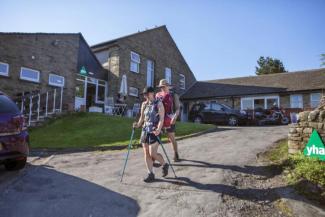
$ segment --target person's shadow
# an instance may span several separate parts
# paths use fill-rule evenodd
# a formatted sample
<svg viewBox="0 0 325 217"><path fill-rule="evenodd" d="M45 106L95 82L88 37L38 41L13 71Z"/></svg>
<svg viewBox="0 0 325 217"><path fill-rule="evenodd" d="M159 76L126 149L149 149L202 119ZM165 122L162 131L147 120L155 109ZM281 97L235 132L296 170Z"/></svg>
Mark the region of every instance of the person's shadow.
<svg viewBox="0 0 325 217"><path fill-rule="evenodd" d="M218 169L229 170L242 173L256 175L261 176L265 178L271 178L282 173L283 169L283 166L274 164L265 166L250 166L246 165L242 167L241 166L233 165L229 165L217 164L201 161L195 160L183 159L182 158L181 163L173 164L174 167L190 167L209 168L213 168ZM190 162L188 163L182 163L184 162Z"/></svg>
<svg viewBox="0 0 325 217"><path fill-rule="evenodd" d="M239 188L235 186L222 184L214 184L208 183L206 184L195 181L187 177L181 177L171 178L169 177L165 179L157 179L157 182L166 182L168 183L186 187L190 187L181 190L198 191L211 191L217 193L234 197L241 199L246 200L257 202L263 202L270 203L275 201L281 198L286 198L305 202L319 207L323 209L325 206L321 204L317 204L306 199L296 194L294 189L304 184L302 181L294 185L290 185L272 188L263 189L255 188ZM234 165L230 165L214 164L202 161L182 159L181 163L173 164L174 167L188 167L211 168L224 169L242 173L247 174L262 176L266 179L271 178L281 173L283 169L282 167L277 165L261 166L246 166L242 167ZM320 203L325 203L325 201L320 201ZM191 162L188 164L185 162Z"/></svg>
<svg viewBox="0 0 325 217"><path fill-rule="evenodd" d="M136 200L89 181L64 173L58 171L49 167L28 165L27 172L20 173L13 172L14 176L10 183L0 194L0 216L15 217L40 217L49 216L72 217L87 217L91 216L95 217L124 216L134 217L138 215L140 208ZM9 172L1 171L0 167L0 175L6 177Z"/></svg>
<svg viewBox="0 0 325 217"><path fill-rule="evenodd" d="M184 187L190 187L190 189L180 189L183 191L208 191L230 196L238 198L238 199L247 200L254 202L262 202L266 204L271 203L279 199L284 198L300 201L316 206L322 209L325 208L322 201L318 204L305 199L305 198L294 193L295 192L294 188L302 183L298 183L295 185L290 185L279 187L263 189L253 188L238 188L234 186L222 184L205 184L198 182L194 181L187 177L179 177L173 178L169 177L164 179L156 179L157 182L163 182L172 184Z"/></svg>

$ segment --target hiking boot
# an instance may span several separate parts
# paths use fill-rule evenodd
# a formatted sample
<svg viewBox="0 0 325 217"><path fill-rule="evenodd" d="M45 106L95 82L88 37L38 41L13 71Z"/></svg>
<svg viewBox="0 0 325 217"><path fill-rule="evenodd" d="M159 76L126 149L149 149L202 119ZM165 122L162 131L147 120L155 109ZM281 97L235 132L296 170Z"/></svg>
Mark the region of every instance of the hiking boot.
<svg viewBox="0 0 325 217"><path fill-rule="evenodd" d="M173 158L174 162L180 162L181 161L177 152L176 152L174 156L174 160Z"/></svg>
<svg viewBox="0 0 325 217"><path fill-rule="evenodd" d="M155 180L155 176L152 172L148 174L148 175L143 181L147 183L153 182Z"/></svg>
<svg viewBox="0 0 325 217"><path fill-rule="evenodd" d="M153 162L153 167L157 168L161 167L161 164L156 162Z"/></svg>
<svg viewBox="0 0 325 217"><path fill-rule="evenodd" d="M166 177L168 174L169 164L167 163L166 162L162 169L162 177Z"/></svg>

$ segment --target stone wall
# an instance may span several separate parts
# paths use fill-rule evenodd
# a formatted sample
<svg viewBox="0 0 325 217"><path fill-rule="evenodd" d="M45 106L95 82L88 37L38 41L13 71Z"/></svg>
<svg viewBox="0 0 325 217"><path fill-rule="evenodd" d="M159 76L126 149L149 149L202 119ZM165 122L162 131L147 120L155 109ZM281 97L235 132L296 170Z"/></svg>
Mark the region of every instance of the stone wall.
<svg viewBox="0 0 325 217"><path fill-rule="evenodd" d="M293 154L298 152L304 148L308 141L311 134L314 129L316 129L321 137L322 137L323 141L325 140L325 97L323 97L319 106L315 110L311 111L306 111L299 113L299 118L298 123L290 125L288 137L288 150L290 154Z"/></svg>

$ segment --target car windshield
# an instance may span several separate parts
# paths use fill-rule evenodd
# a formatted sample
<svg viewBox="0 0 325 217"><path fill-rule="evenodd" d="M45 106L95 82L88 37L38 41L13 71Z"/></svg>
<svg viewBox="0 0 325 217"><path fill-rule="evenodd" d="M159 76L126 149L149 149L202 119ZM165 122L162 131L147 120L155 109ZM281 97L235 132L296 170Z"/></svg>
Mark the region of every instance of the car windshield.
<svg viewBox="0 0 325 217"><path fill-rule="evenodd" d="M197 104L193 106L192 111L198 111L200 109L200 105L198 104Z"/></svg>
<svg viewBox="0 0 325 217"><path fill-rule="evenodd" d="M6 113L13 114L18 114L19 112L19 110L16 104L6 96L4 95L0 95L0 114L8 114Z"/></svg>

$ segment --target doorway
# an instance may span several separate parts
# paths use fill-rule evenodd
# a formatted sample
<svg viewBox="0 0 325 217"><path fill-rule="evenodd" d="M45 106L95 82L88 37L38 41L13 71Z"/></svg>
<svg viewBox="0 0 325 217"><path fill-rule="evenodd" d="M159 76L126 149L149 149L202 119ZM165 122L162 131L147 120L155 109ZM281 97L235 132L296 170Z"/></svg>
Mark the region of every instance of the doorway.
<svg viewBox="0 0 325 217"><path fill-rule="evenodd" d="M96 84L91 83L87 83L87 90L86 103L86 107L88 108L95 105L96 103Z"/></svg>
<svg viewBox="0 0 325 217"><path fill-rule="evenodd" d="M103 107L108 94L108 86L106 81L86 76L78 75L76 80L75 95L75 110L78 111L86 111L89 107L94 106L96 106Z"/></svg>

